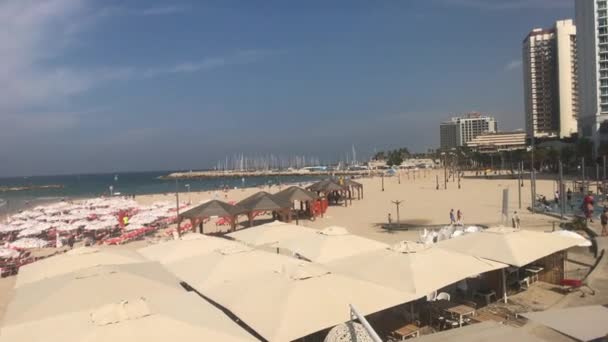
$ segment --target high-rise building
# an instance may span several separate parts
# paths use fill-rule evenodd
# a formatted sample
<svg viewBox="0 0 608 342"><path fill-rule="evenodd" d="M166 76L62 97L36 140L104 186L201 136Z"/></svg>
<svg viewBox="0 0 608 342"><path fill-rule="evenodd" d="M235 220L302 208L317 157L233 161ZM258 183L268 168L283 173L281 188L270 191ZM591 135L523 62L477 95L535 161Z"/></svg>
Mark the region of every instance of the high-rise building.
<svg viewBox="0 0 608 342"><path fill-rule="evenodd" d="M578 59L580 63L578 70L579 87L581 95L580 101L581 107L578 124L579 128L579 136L592 139L597 150L600 145L608 140L608 101L608 0L576 0L575 6L576 16L576 22L578 29Z"/></svg>
<svg viewBox="0 0 608 342"><path fill-rule="evenodd" d="M577 132L578 99L576 27L571 19L558 21L552 29L543 29L537 28L531 31L523 42L523 63L526 121L526 132L529 137L541 138L546 137L568 137Z"/></svg>
<svg viewBox="0 0 608 342"><path fill-rule="evenodd" d="M479 135L488 132L493 133L497 131L497 121L492 117L483 115L479 113L470 113L460 117L455 117L450 120L440 124L440 145L442 149L452 148L466 145L470 141Z"/></svg>

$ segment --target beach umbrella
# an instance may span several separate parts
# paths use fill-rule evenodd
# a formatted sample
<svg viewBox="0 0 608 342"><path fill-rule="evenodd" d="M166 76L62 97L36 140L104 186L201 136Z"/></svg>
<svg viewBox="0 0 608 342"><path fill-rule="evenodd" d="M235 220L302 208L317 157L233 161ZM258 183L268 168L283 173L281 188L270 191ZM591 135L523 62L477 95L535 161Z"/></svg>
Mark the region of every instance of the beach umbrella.
<svg viewBox="0 0 608 342"><path fill-rule="evenodd" d="M320 263L324 263L354 255L372 251L385 249L389 246L377 241L350 234L345 228L341 227L332 226L316 232L313 234L292 238L287 238L277 242L274 246L292 251L300 256L312 261Z"/></svg>
<svg viewBox="0 0 608 342"><path fill-rule="evenodd" d="M151 260L157 261L163 264L169 264L181 260L190 258L201 255L205 255L219 249L223 249L241 245L240 243L223 238L207 236L199 234L185 234L178 240L171 240L146 247L138 250L139 253Z"/></svg>
<svg viewBox="0 0 608 342"><path fill-rule="evenodd" d="M484 341L501 342L510 342L514 341L521 342L543 342L544 340L531 334L527 329L517 328L504 324L492 321L485 321L475 324L467 325L457 329L451 329L422 336L415 339L416 342L442 342L446 341L455 342L480 342Z"/></svg>
<svg viewBox="0 0 608 342"><path fill-rule="evenodd" d="M3 323L1 341L38 341L59 342L86 341L95 342L110 341L115 342L132 341L164 342L169 340L188 341L250 341L254 339L219 311L195 294L185 292L179 284L179 280L156 263L149 263L97 266L31 283L17 289L14 298L9 304Z"/></svg>
<svg viewBox="0 0 608 342"><path fill-rule="evenodd" d="M16 287L21 287L27 284L64 274L76 271L98 265L128 264L146 262L147 260L136 252L124 249L106 248L83 247L71 250L63 254L41 260L21 267L16 282Z"/></svg>
<svg viewBox="0 0 608 342"><path fill-rule="evenodd" d="M24 249L43 248L50 244L49 243L49 242L45 240L37 238L29 238L25 237L27 238L22 238L10 243L9 242L9 246L13 248Z"/></svg>
<svg viewBox="0 0 608 342"><path fill-rule="evenodd" d="M290 239L297 239L316 234L318 230L281 222L279 221L274 221L274 222L254 227L241 230L228 234L228 236L232 238L253 246L259 246L273 244Z"/></svg>
<svg viewBox="0 0 608 342"><path fill-rule="evenodd" d="M401 242L395 246L358 253L344 258L331 261L325 264L327 268L333 271L359 279L372 282L395 289L414 293L422 296L459 281L479 274L507 267L508 265L454 252L420 243L408 242Z"/></svg>
<svg viewBox="0 0 608 342"><path fill-rule="evenodd" d="M268 271L279 271L287 265L297 265L305 262L304 261L278 254L253 249L244 245L240 244L216 250L206 254L202 254L170 263L165 265L168 269L191 286L204 294L207 289L223 284L238 281L242 278L259 272Z"/></svg>
<svg viewBox="0 0 608 342"><path fill-rule="evenodd" d="M576 246L581 243L580 239L548 233L531 231L523 229L516 229L501 227L490 228L474 234L469 234L452 239L441 241L437 243L438 247L515 266L521 267L551 254Z"/></svg>
<svg viewBox="0 0 608 342"><path fill-rule="evenodd" d="M355 305L364 316L417 299L415 296L371 283L332 273L317 265L305 263L283 267L281 271L268 271L258 272L241 278L237 281L228 281L204 290L203 294L229 310L268 341L292 341L350 320L349 305Z"/></svg>
<svg viewBox="0 0 608 342"><path fill-rule="evenodd" d="M592 245L591 241L590 241L581 235L575 232L566 230L559 230L552 233L555 234L562 236L574 238L581 240L577 246L582 247L588 247L592 246Z"/></svg>

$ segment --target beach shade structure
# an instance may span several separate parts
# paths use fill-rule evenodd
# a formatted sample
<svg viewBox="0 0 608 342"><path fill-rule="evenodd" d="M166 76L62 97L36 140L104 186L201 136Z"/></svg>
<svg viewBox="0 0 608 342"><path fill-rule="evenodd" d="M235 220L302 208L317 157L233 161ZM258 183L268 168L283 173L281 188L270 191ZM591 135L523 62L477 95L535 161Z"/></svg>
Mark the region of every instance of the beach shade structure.
<svg viewBox="0 0 608 342"><path fill-rule="evenodd" d="M166 265L177 261L211 253L216 250L232 248L242 245L238 242L218 237L214 237L192 233L183 235L180 239L167 241L139 249L138 252L149 260L157 261Z"/></svg>
<svg viewBox="0 0 608 342"><path fill-rule="evenodd" d="M347 206L349 201L347 201L349 190L347 186L342 185L331 179L320 181L309 186L305 189L314 192L318 194L323 194L327 198L329 202L333 202L338 204L340 198L344 198L344 205Z"/></svg>
<svg viewBox="0 0 608 342"><path fill-rule="evenodd" d="M63 254L41 260L24 266L20 268L15 287L18 288L31 283L39 281L99 265L113 265L137 263L148 262L143 256L134 251L123 249L83 247L71 250Z"/></svg>
<svg viewBox="0 0 608 342"><path fill-rule="evenodd" d="M306 204L307 210L310 213L312 207L311 203L315 201L319 198L315 193L301 188L296 186L291 186L273 195L276 200L283 203L289 203L294 207L297 200L300 204L300 210L304 210L304 204ZM299 212L296 207L296 224L298 224L299 218Z"/></svg>
<svg viewBox="0 0 608 342"><path fill-rule="evenodd" d="M546 326L559 332L581 341L589 341L603 338L608 336L608 307L597 305L585 306L526 313L520 315L532 321Z"/></svg>
<svg viewBox="0 0 608 342"><path fill-rule="evenodd" d="M350 320L349 304L355 305L364 316L417 299L411 295L370 283L332 273L317 265L308 263L292 266L285 266L279 271L258 272L242 278L238 281L228 281L206 290L204 294L237 316L246 324L268 341L292 341Z"/></svg>
<svg viewBox="0 0 608 342"><path fill-rule="evenodd" d="M576 246L583 247L591 247L592 245L591 241L586 238L583 236L575 232L567 230L559 230L552 233L555 234L568 237L576 238L580 240L578 245Z"/></svg>
<svg viewBox="0 0 608 342"><path fill-rule="evenodd" d="M484 342L488 341L497 342L539 342L546 341L530 334L522 328L517 328L491 321L487 321L481 323L469 325L456 329L452 329L423 336L415 339L416 342L442 342L446 341L455 342Z"/></svg>
<svg viewBox="0 0 608 342"><path fill-rule="evenodd" d="M243 230L228 234L227 236L251 246L256 246L273 245L279 242L291 239L299 239L308 237L317 233L318 230L281 222L279 221L275 221L270 223Z"/></svg>
<svg viewBox="0 0 608 342"><path fill-rule="evenodd" d="M234 230L236 226L237 216L246 212L246 210L238 205L233 205L217 200L211 200L188 210L179 215L179 221L180 221L186 218L192 220L192 227L199 225L199 232L203 234L203 220L212 216L225 217L229 218Z"/></svg>
<svg viewBox="0 0 608 342"><path fill-rule="evenodd" d="M324 265L332 271L366 281L372 282L398 290L414 293L421 296L426 295L444 287L479 274L507 267L508 265L442 249L435 246L429 246L419 243L404 241L392 247L368 251L328 262Z"/></svg>
<svg viewBox="0 0 608 342"><path fill-rule="evenodd" d="M353 180L349 178L345 178L347 179L343 179L343 184L348 187L351 191L352 192L356 191L357 193L357 199L362 199L364 194L363 193L363 184L360 183Z"/></svg>
<svg viewBox="0 0 608 342"><path fill-rule="evenodd" d="M13 300L9 303L0 334L0 342L25 341L72 342L82 341L101 342L141 341L162 342L171 340L184 341L254 341L253 337L217 309L196 294L186 292L179 284L179 280L157 263L97 266L28 284L17 289Z"/></svg>
<svg viewBox="0 0 608 342"><path fill-rule="evenodd" d="M487 229L481 232L441 241L437 243L438 247L507 264L518 267L522 267L544 257L560 251L576 246L581 243L580 239L553 234L526 230L501 227Z"/></svg>
<svg viewBox="0 0 608 342"><path fill-rule="evenodd" d="M389 245L376 241L351 234L343 227L332 226L322 230L316 231L315 234L291 238L286 238L273 245L276 247L289 250L302 258L319 263L325 263L359 254L386 249Z"/></svg>
<svg viewBox="0 0 608 342"><path fill-rule="evenodd" d="M437 246L449 250L506 264L520 268L538 261L551 255L556 255L559 251L565 260L566 250L581 243L580 239L548 233L501 227L487 229L481 232L462 236L437 242ZM503 300L507 302L507 281L508 275L503 267L501 278L502 282L499 286L495 287L496 293L502 293ZM546 270L554 273L558 271L557 278L562 280L564 275L563 260L559 262L553 262L551 267L555 270Z"/></svg>
<svg viewBox="0 0 608 342"><path fill-rule="evenodd" d="M253 220L256 214L257 213L267 211L278 212L280 217L283 216L288 222L290 219L290 213L291 203L277 199L272 195L266 192L262 191L254 194L244 199L237 203L238 206L244 209L247 213L249 221L249 227L253 226Z"/></svg>
<svg viewBox="0 0 608 342"><path fill-rule="evenodd" d="M169 263L165 264L165 267L190 286L206 296L209 289L226 283L235 282L239 282L241 278L260 272L269 271L279 271L285 266L302 264L304 261L289 257L273 253L266 252L242 245L238 245L216 250L206 254L201 254L186 259L182 259Z"/></svg>

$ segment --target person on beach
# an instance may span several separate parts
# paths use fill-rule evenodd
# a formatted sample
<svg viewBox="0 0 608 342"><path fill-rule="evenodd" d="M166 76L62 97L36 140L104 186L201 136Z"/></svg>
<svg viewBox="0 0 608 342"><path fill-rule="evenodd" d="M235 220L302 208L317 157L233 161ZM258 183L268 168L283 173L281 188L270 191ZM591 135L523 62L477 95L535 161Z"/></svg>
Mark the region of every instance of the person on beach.
<svg viewBox="0 0 608 342"><path fill-rule="evenodd" d="M607 228L608 224L608 207L604 206L603 211L600 217L602 229L601 234L602 237L607 236L608 236L608 232Z"/></svg>
<svg viewBox="0 0 608 342"><path fill-rule="evenodd" d="M518 214L516 210L512 218L512 222L513 228L519 229L520 227L520 219Z"/></svg>
<svg viewBox="0 0 608 342"><path fill-rule="evenodd" d="M568 204L569 202L570 204L572 197L572 192L570 188L568 188L566 193L567 197Z"/></svg>
<svg viewBox="0 0 608 342"><path fill-rule="evenodd" d="M560 195L559 191L555 191L554 199L555 203L555 204L559 204Z"/></svg>
<svg viewBox="0 0 608 342"><path fill-rule="evenodd" d="M454 210L452 208L450 211L449 217L450 215L450 225L454 225L456 222L454 214Z"/></svg>
<svg viewBox="0 0 608 342"><path fill-rule="evenodd" d="M457 220L456 224L462 226L463 224L463 214L461 210L459 208L457 211Z"/></svg>
<svg viewBox="0 0 608 342"><path fill-rule="evenodd" d="M583 208L582 208L586 218L589 222L593 223L593 219L594 199L590 190L587 195L584 197L583 202Z"/></svg>

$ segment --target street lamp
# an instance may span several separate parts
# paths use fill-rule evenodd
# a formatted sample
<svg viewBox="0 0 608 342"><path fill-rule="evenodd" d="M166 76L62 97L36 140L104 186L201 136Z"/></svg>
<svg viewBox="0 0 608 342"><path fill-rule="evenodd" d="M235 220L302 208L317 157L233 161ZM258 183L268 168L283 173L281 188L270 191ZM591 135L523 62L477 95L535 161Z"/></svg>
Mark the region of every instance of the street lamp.
<svg viewBox="0 0 608 342"><path fill-rule="evenodd" d="M188 196L188 204L191 204L190 188L190 184L186 184L185 187L187 188Z"/></svg>

